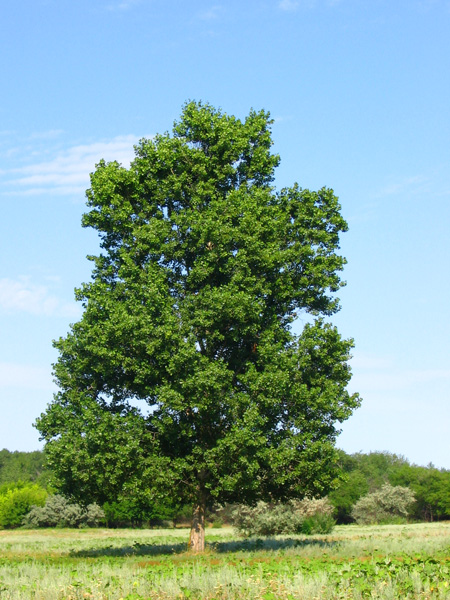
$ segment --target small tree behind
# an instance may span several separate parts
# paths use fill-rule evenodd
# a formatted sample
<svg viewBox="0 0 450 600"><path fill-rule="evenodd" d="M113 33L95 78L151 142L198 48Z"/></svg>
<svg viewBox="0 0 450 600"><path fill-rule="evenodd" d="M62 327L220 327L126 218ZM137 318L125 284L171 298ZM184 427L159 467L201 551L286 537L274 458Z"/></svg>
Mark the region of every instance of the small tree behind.
<svg viewBox="0 0 450 600"><path fill-rule="evenodd" d="M409 512L415 501L414 493L409 488L398 486L393 486L386 484L378 490L359 499L353 507L352 514L357 523L364 524L385 523L403 521L408 517Z"/></svg>
<svg viewBox="0 0 450 600"><path fill-rule="evenodd" d="M104 511L97 504L91 504L85 507L73 503L69 503L67 499L60 495L51 495L46 501L45 506L33 506L30 511L23 519L23 524L28 527L75 527L86 526L93 527L98 526L105 517Z"/></svg>
<svg viewBox="0 0 450 600"><path fill-rule="evenodd" d="M332 514L333 507L327 498L315 499L304 498L303 500L294 500L284 503L272 503L258 502L255 507L240 505L236 506L232 513L232 520L235 527L242 535L249 536L255 535L262 536L268 536L282 534L322 534L329 533L335 524Z"/></svg>

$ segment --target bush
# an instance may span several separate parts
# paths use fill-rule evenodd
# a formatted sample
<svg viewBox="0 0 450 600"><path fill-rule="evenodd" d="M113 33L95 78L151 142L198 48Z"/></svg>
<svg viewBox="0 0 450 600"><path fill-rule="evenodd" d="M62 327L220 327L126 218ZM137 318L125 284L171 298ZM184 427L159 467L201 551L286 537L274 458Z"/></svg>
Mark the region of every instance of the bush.
<svg viewBox="0 0 450 600"><path fill-rule="evenodd" d="M33 505L40 506L44 505L47 495L47 491L37 484L19 482L16 484L3 485L0 494L0 528L12 528L20 526L24 517L29 511Z"/></svg>
<svg viewBox="0 0 450 600"><path fill-rule="evenodd" d="M389 484L385 484L378 490L359 499L354 506L351 514L358 524L376 524L405 522L410 510L415 501L414 493L409 488L398 486L392 486Z"/></svg>
<svg viewBox="0 0 450 600"><path fill-rule="evenodd" d="M44 506L34 506L27 515L23 518L23 524L28 527L73 527L71 528L86 526L94 527L99 525L101 521L105 519L105 514L101 508L95 504L91 504L86 507L82 507L77 504L71 504L67 499L60 495L53 495L48 498Z"/></svg>
<svg viewBox="0 0 450 600"><path fill-rule="evenodd" d="M168 498L161 495L153 494L150 489L145 493L126 493L103 503L102 507L105 513L105 520L108 527L141 527L145 526L154 527L173 527L180 507ZM192 506L189 511L192 513Z"/></svg>
<svg viewBox="0 0 450 600"><path fill-rule="evenodd" d="M331 515L318 513L318 514L305 518L301 526L301 533L308 535L323 534L327 534L331 532L333 528L336 523L334 519Z"/></svg>
<svg viewBox="0 0 450 600"><path fill-rule="evenodd" d="M83 521L83 523L89 527L96 527L105 520L105 513L101 507L98 504L94 503L88 505L85 510Z"/></svg>
<svg viewBox="0 0 450 600"><path fill-rule="evenodd" d="M332 517L333 508L327 498L321 499L306 499L299 501L292 501L285 503L270 503L260 502L254 507L239 505L235 508L232 514L233 523L240 533L245 536L258 535L264 536L282 534L304 534L329 533L332 529L335 523Z"/></svg>
<svg viewBox="0 0 450 600"><path fill-rule="evenodd" d="M214 529L219 529L223 527L223 521L220 519L214 519L211 524L211 527Z"/></svg>

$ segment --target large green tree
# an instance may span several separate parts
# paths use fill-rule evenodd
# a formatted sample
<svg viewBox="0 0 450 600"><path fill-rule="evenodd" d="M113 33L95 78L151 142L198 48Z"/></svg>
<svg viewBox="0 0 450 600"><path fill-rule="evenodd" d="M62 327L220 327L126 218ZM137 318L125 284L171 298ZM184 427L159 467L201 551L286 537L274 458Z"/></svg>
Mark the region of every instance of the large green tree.
<svg viewBox="0 0 450 600"><path fill-rule="evenodd" d="M174 502L192 502L193 520L190 543L194 550L204 549L204 508L213 501L254 502L325 494L336 479L336 423L347 419L360 400L345 390L351 374L347 363L352 346L326 319L339 309L336 293L345 259L337 253L340 233L347 229L337 198L329 188L314 192L295 186L277 192L272 185L279 157L271 153L270 114L252 110L244 122L206 104L187 103L172 133L141 140L129 170L116 162L97 164L87 195L89 209L82 224L100 232L102 253L90 258L94 263L92 280L76 292L85 312L66 337L55 343L60 355L54 371L60 390L36 424L47 444L45 449L63 492L79 498L101 501L116 495L153 498L172 497ZM292 323L306 322L300 335L293 335Z"/></svg>

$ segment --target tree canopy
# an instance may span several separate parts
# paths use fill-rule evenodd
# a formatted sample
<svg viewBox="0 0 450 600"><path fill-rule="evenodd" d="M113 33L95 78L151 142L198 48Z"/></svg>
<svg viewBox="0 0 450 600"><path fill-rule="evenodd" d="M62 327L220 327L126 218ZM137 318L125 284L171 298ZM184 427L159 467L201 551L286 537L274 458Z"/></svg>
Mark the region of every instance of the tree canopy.
<svg viewBox="0 0 450 600"><path fill-rule="evenodd" d="M37 423L51 465L65 493L89 501L105 501L118 494L158 498L169 496L194 506L192 548L203 549L204 506L213 501L255 502L326 494L336 479L335 424L347 419L360 400L345 390L351 376L348 361L353 341L343 339L328 319L340 308L335 294L343 284L339 275L346 261L338 252L340 234L348 228L333 190L308 191L296 185L277 192L272 184L279 157L271 152L271 119L266 111L253 111L242 121L204 103L188 102L170 133L139 141L131 167L101 161L92 175L83 225L99 231L102 253L89 257L94 263L92 279L75 292L85 311L66 337L55 342L60 357L53 370L60 390ZM299 336L293 333L292 325L298 317L306 322Z"/></svg>

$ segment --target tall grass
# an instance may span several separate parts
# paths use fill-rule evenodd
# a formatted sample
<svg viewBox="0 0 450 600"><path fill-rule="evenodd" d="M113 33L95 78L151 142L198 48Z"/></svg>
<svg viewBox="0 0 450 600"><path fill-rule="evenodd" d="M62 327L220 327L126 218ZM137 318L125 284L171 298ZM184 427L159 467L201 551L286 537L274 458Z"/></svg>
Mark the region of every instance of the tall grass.
<svg viewBox="0 0 450 600"><path fill-rule="evenodd" d="M217 600L317 600L373 598L383 600L398 598L450 598L450 523L393 526L337 526L332 534L319 536L280 536L271 538L242 540L236 537L230 528L209 530L207 551L202 555L192 555L186 551L188 534L186 530L88 530L0 531L0 600L73 600L77 599L108 600L129 599L173 600L182 598Z"/></svg>

